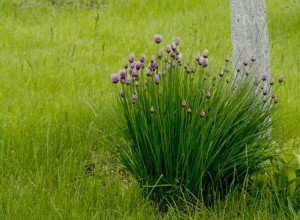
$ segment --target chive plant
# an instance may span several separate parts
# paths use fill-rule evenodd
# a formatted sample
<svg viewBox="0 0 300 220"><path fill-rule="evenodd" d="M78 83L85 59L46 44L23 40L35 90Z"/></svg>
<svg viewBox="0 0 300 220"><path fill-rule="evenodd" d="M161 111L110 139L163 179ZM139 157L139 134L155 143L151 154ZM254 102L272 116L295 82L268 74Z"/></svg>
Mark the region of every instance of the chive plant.
<svg viewBox="0 0 300 220"><path fill-rule="evenodd" d="M177 39L163 49L158 49L157 54L147 58L144 54L137 58L132 52L128 60L119 72L111 76L111 81L118 85L118 105L120 114L117 123L124 130L123 135L126 142L118 147L117 153L122 163L145 190L148 196L159 201L178 201L183 198L190 201L196 198L206 202L211 202L214 196L223 197L233 188L246 182L248 176L256 172L259 165L273 156L274 152L274 147L271 143L270 137L271 115L278 100L272 92L273 80L268 80L263 77L257 79L255 71L255 56L244 62L243 66L235 69L233 73L229 73L229 57L225 57L225 64L219 73L210 72L208 58L210 53L206 48L202 54L197 54L194 60L190 61L185 59L179 48L179 40ZM155 35L154 40L159 47L162 41L162 35Z"/></svg>

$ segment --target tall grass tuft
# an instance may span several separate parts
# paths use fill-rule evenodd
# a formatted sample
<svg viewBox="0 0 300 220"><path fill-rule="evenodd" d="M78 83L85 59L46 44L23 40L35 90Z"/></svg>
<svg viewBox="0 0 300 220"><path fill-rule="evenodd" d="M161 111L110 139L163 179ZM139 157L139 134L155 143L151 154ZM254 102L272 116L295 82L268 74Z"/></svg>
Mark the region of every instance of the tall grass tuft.
<svg viewBox="0 0 300 220"><path fill-rule="evenodd" d="M255 69L255 59L240 68L234 68L234 72L229 72L229 58L225 58L224 67L217 73L211 72L209 64L209 52L206 48L202 54L197 54L194 60L187 60L180 51L178 38L161 50L162 39L161 35L155 35L154 42L158 45L157 54L150 57L130 55L123 69L111 76L112 83L117 84L119 113L116 120L120 128L124 130L124 142L118 146L117 154L124 165L144 189L148 197L158 201L170 201L174 202L200 200L209 204L216 198L223 198L232 189L244 184L248 177L256 172L261 163L273 157L275 147L271 143L270 136L271 116L274 109L274 96L271 92L273 85L263 78L258 78Z"/></svg>

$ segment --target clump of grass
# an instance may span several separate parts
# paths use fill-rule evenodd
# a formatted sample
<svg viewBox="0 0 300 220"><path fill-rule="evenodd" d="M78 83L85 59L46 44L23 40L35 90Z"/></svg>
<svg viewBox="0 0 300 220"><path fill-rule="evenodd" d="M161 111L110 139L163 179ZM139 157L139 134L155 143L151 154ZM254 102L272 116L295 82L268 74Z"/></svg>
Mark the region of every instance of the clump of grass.
<svg viewBox="0 0 300 220"><path fill-rule="evenodd" d="M275 146L271 144L270 136L271 116L277 101L271 91L273 84L263 78L258 78L255 72L255 59L246 63L234 73L229 73L229 60L226 56L224 67L218 74L210 71L209 66L209 52L206 48L202 54L197 55L195 61L186 60L179 48L179 40L177 39L162 50L158 48L157 54L150 57L146 63L144 54L139 58L131 54L123 69L111 76L112 83L119 83L118 100L120 114L116 121L122 130L127 144L120 145L117 151L122 163L136 179L150 198L159 201L172 201L176 203L182 199L189 201L200 199L207 203L212 203L214 199L223 197L233 188L245 183L248 176L256 172L259 165L263 162L273 157ZM154 39L158 46L162 41L162 36L156 35Z"/></svg>

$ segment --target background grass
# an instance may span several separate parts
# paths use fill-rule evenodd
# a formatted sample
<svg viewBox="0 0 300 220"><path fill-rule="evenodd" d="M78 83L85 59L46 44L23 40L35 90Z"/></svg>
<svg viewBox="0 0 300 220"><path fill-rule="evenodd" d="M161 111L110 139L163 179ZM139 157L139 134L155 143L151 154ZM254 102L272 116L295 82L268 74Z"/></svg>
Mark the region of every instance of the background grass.
<svg viewBox="0 0 300 220"><path fill-rule="evenodd" d="M110 82L110 74L118 70L130 52L149 54L153 49L153 36L157 33L164 35L164 42L168 42L179 36L184 47L189 49L188 53L192 55L208 47L215 60L213 65L217 67L230 52L230 29L229 2L220 0L212 1L167 0L163 1L113 0L84 1L0 0L0 166L0 219L87 219L120 218L147 219L188 217L189 213L176 213L173 209L164 215L142 198L135 183L110 152L111 145L110 138L113 134L117 143L117 136L107 114L115 110L113 87ZM279 100L282 108L280 113L286 115L278 124L274 139L282 144L299 137L300 103L300 49L300 3L296 0L281 1L277 0L267 0L269 30L272 58L272 74L276 79L281 73L286 77L285 88L279 88ZM203 209L201 213L189 214L196 218L215 218L222 219L238 217L289 217L284 211L275 216L271 204L275 202L265 198L261 204L250 198L237 199L233 196L227 202L214 209ZM237 210L244 210L244 214L239 214ZM298 215L289 211L289 216Z"/></svg>

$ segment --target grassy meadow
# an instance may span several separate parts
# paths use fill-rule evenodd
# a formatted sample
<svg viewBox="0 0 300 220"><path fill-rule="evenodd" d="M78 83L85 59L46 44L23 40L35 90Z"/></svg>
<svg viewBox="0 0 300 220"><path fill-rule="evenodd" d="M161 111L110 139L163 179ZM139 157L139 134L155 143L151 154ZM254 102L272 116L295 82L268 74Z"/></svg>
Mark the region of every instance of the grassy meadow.
<svg viewBox="0 0 300 220"><path fill-rule="evenodd" d="M150 54L157 50L153 46L153 38L156 33L163 34L163 46L178 36L184 52L192 56L208 47L212 58L212 68L219 69L226 55L231 53L230 20L229 2L221 0L210 1L182 0L175 1L101 0L90 1L76 0L71 1L55 0L0 0L0 162L0 219L186 219L285 219L300 218L300 214L292 210L288 204L281 204L281 198L273 200L272 191L256 197L232 195L213 208L203 207L195 212L178 212L172 208L166 213L161 213L157 207L143 197L137 184L122 166L111 152L117 147L119 132L112 123L112 117L119 117L115 107L115 91L109 76L120 69L130 52ZM278 89L278 96L281 109L274 117L278 119L273 139L281 145L291 145L300 138L300 54L300 2L296 0L267 0L268 22L270 39L272 76L276 79L281 73L285 78L285 86Z"/></svg>

